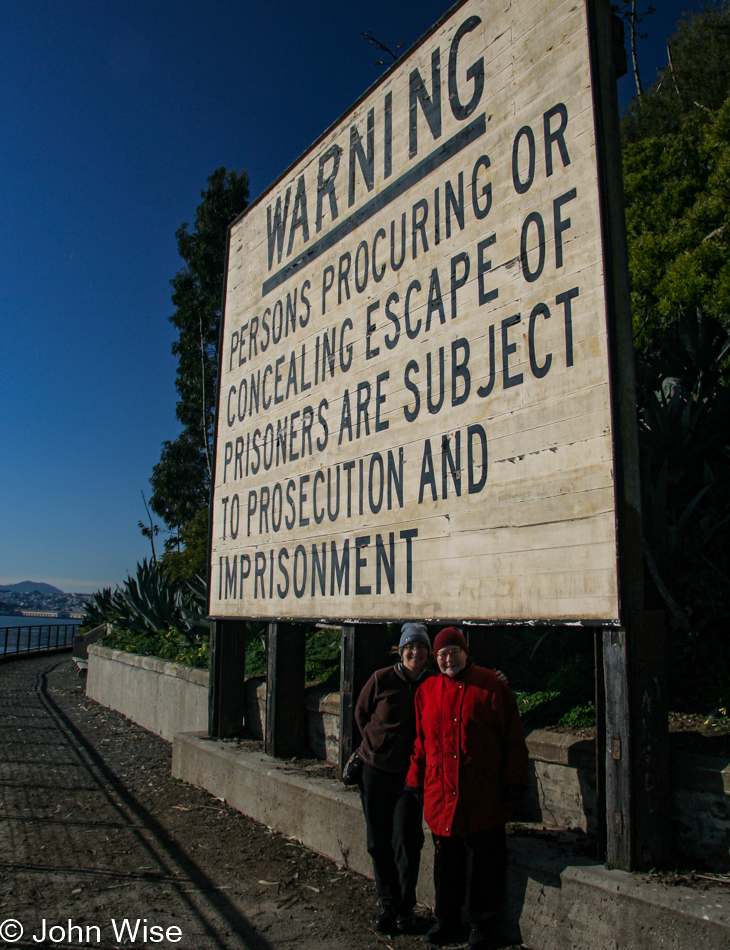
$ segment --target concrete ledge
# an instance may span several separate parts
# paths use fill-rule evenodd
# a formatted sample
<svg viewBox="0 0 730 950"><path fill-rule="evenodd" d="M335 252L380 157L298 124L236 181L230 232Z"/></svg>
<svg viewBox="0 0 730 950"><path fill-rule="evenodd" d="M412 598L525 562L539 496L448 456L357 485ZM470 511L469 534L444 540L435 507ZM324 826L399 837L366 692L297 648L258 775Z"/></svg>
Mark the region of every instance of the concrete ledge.
<svg viewBox="0 0 730 950"><path fill-rule="evenodd" d="M730 946L730 897L725 890L715 889L700 891L682 887L667 887L651 881L644 875L611 870L584 859L576 860L539 841L513 836L510 842L510 867L506 935L524 941L534 950L719 950Z"/></svg>
<svg viewBox="0 0 730 950"><path fill-rule="evenodd" d="M641 875L609 870L589 859L577 856L537 837L512 835L509 840L510 866L503 932L506 937L524 942L535 950L726 950L730 945L730 895L720 889L697 891L681 887L665 888ZM215 742L199 734L180 734L174 738L172 775L209 791L252 818L369 878L373 872L365 846L365 827L357 794L346 790L338 782L318 777L259 753L246 753L233 743ZM419 900L433 905L432 844L427 834L419 882Z"/></svg>
<svg viewBox="0 0 730 950"><path fill-rule="evenodd" d="M208 672L150 656L141 656L91 644L88 649L89 661L86 689L87 696L105 706L117 710L140 725L171 742L176 732L206 730L208 723Z"/></svg>
<svg viewBox="0 0 730 950"><path fill-rule="evenodd" d="M148 670L208 688L209 680L208 670L194 668L187 665L174 663L155 656L143 656L94 644L89 646L89 652L100 657L135 668Z"/></svg>
<svg viewBox="0 0 730 950"><path fill-rule="evenodd" d="M526 734L526 742L529 750L530 758L576 768L595 769L596 748L594 739L583 739L569 733L560 733L547 730L536 729Z"/></svg>
<svg viewBox="0 0 730 950"><path fill-rule="evenodd" d="M106 635L109 625L104 623L83 634L79 633L74 636L72 643L73 657L79 660L88 661L88 647L96 642Z"/></svg>
<svg viewBox="0 0 730 950"><path fill-rule="evenodd" d="M308 847L363 875L372 876L372 867L365 843L365 825L357 790L349 791L339 782L307 774L304 769L288 767L286 762L257 753L244 752L234 743L223 743L209 739L202 733L176 735L173 742L172 775L204 789L260 823L301 841Z"/></svg>

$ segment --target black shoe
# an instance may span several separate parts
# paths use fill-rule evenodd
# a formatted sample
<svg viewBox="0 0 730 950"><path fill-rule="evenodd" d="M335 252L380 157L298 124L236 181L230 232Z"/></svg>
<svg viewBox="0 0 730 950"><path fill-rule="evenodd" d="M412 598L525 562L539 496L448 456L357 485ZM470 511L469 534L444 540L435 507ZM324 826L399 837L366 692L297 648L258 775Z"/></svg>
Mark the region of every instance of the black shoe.
<svg viewBox="0 0 730 950"><path fill-rule="evenodd" d="M415 916L413 910L408 911L404 911L398 914L396 920L396 926L398 933L404 934L412 932L415 924Z"/></svg>
<svg viewBox="0 0 730 950"><path fill-rule="evenodd" d="M373 930L380 933L391 935L397 932L397 926L396 915L392 908L386 907L381 910L374 919L372 925Z"/></svg>
<svg viewBox="0 0 730 950"><path fill-rule="evenodd" d="M494 937L490 931L486 932L482 929L476 928L472 928L469 934L467 945L467 950L493 950L500 945Z"/></svg>
<svg viewBox="0 0 730 950"><path fill-rule="evenodd" d="M467 950L490 950L490 941L484 933L473 927L470 932L467 944Z"/></svg>
<svg viewBox="0 0 730 950"><path fill-rule="evenodd" d="M442 921L438 920L424 936L424 941L428 944L439 946L463 942L465 937L465 930L461 924L457 923Z"/></svg>

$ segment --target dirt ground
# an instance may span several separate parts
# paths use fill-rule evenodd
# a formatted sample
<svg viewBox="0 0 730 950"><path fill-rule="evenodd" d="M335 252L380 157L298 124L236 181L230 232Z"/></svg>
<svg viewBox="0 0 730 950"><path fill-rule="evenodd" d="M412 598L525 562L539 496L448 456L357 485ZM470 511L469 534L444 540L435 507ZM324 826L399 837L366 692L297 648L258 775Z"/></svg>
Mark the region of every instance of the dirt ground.
<svg viewBox="0 0 730 950"><path fill-rule="evenodd" d="M85 698L85 682L73 671L67 654L0 663L0 717L3 738L0 754L0 944L24 948L40 946L117 948L141 943L187 948L306 948L310 950L415 950L424 946L420 935L382 937L369 928L378 907L373 883L260 826L207 794L170 777L171 745ZM422 931L428 926L428 908L419 908Z"/></svg>

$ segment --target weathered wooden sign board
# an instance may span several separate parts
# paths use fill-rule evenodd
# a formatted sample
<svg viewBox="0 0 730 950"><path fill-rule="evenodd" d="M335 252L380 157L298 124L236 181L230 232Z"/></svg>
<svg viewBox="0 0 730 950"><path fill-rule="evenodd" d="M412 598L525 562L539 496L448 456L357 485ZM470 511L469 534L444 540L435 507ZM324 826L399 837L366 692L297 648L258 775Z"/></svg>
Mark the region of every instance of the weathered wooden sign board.
<svg viewBox="0 0 730 950"><path fill-rule="evenodd" d="M222 333L211 550L210 614L215 617L398 619L421 618L614 621L618 619L617 540L607 322L589 41L584 0L471 0L458 6L325 134L231 227Z"/></svg>

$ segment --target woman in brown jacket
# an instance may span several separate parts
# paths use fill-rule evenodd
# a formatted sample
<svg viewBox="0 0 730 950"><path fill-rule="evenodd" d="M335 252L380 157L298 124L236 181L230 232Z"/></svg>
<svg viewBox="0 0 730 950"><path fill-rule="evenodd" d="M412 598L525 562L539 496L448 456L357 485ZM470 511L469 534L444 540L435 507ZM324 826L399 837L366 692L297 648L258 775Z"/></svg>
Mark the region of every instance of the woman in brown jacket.
<svg viewBox="0 0 730 950"><path fill-rule="evenodd" d="M362 689L356 705L355 718L363 739L358 756L364 761L360 783L361 799L367 827L367 847L372 859L377 890L382 908L373 922L374 929L383 933L407 932L412 928L421 852L423 841L421 796L403 790L416 734L415 711L415 695L422 682L430 675L425 669L431 643L424 625L405 622L399 644L399 663L376 671Z"/></svg>

